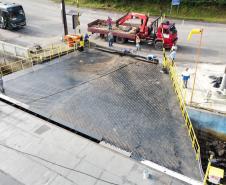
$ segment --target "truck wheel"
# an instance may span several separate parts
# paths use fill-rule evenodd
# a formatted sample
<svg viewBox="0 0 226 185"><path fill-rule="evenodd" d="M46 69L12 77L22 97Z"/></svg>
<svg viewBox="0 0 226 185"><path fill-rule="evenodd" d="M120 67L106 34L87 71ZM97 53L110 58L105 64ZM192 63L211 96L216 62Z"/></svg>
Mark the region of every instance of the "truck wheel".
<svg viewBox="0 0 226 185"><path fill-rule="evenodd" d="M116 43L123 44L126 42L126 39L121 37L116 37Z"/></svg>
<svg viewBox="0 0 226 185"><path fill-rule="evenodd" d="M159 41L155 42L155 49L158 50L162 50L163 49L163 45L162 41Z"/></svg>

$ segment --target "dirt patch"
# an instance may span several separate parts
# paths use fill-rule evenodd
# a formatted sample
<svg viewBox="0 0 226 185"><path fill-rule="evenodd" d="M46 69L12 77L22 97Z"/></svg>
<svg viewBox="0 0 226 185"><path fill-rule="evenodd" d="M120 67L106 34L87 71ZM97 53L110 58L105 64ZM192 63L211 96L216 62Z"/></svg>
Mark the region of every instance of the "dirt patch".
<svg viewBox="0 0 226 185"><path fill-rule="evenodd" d="M213 166L221 168L225 170L226 172L226 141L222 139L218 138L214 135L206 130L197 130L197 135L201 149L201 157L203 169L205 172L208 164L208 160L211 154L215 155L214 156L214 161L212 164ZM224 184L226 184L226 175L225 173Z"/></svg>

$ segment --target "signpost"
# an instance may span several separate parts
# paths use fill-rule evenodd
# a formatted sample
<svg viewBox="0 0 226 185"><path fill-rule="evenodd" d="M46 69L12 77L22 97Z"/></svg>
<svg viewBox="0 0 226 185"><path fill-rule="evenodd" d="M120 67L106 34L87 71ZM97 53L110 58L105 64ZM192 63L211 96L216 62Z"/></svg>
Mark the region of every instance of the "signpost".
<svg viewBox="0 0 226 185"><path fill-rule="evenodd" d="M170 15L172 12L173 6L177 6L177 12L178 14L180 4L181 2L181 0L172 0L171 4Z"/></svg>

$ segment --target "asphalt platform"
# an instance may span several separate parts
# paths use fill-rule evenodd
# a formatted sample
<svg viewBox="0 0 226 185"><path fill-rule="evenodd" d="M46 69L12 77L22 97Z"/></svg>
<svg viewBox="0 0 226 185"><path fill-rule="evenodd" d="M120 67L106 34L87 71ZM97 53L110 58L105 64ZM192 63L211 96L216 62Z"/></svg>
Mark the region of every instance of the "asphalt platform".
<svg viewBox="0 0 226 185"><path fill-rule="evenodd" d="M34 67L34 71L30 69L14 74L10 75L5 78L5 89L6 95L16 99L30 106L30 109L38 112L52 119L62 120L62 123L73 129L83 130L91 135L98 135L102 137L104 141L124 150L132 153L131 157L137 160L145 159L150 160L170 169L199 180L200 178L198 163L195 159L195 154L192 148L183 119L180 112L177 100L175 95L168 75L161 73L160 65L142 62L131 58L114 55L94 50L90 50L82 53L76 52L51 62L40 65Z"/></svg>

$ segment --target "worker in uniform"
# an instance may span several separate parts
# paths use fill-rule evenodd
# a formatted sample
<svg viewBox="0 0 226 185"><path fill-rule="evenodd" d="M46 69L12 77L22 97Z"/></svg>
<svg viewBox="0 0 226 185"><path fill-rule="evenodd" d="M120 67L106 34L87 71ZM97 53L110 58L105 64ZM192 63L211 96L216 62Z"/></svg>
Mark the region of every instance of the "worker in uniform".
<svg viewBox="0 0 226 185"><path fill-rule="evenodd" d="M140 40L141 41L139 36L137 34L136 37L136 50L139 51L141 50L140 44Z"/></svg>
<svg viewBox="0 0 226 185"><path fill-rule="evenodd" d="M4 94L5 92L3 84L3 80L1 75L0 78L0 92Z"/></svg>
<svg viewBox="0 0 226 185"><path fill-rule="evenodd" d="M176 48L173 48L171 52L170 53L169 58L171 62L171 65L174 65L174 63L176 56Z"/></svg>
<svg viewBox="0 0 226 185"><path fill-rule="evenodd" d="M187 84L190 77L189 71L188 73L189 68L186 68L184 72L182 72L182 80L185 88L187 88Z"/></svg>
<svg viewBox="0 0 226 185"><path fill-rule="evenodd" d="M112 20L110 16L109 15L107 20L108 28L109 31L112 30Z"/></svg>
<svg viewBox="0 0 226 185"><path fill-rule="evenodd" d="M79 46L78 50L80 51L84 51L84 43L83 36L81 36L80 39Z"/></svg>
<svg viewBox="0 0 226 185"><path fill-rule="evenodd" d="M89 46L89 36L87 32L84 37L84 42L86 46Z"/></svg>
<svg viewBox="0 0 226 185"><path fill-rule="evenodd" d="M112 31L109 31L108 35L108 39L109 47L112 47L113 45L114 35L113 37Z"/></svg>

